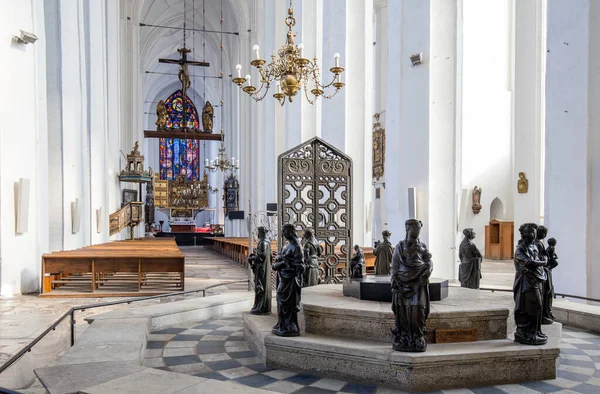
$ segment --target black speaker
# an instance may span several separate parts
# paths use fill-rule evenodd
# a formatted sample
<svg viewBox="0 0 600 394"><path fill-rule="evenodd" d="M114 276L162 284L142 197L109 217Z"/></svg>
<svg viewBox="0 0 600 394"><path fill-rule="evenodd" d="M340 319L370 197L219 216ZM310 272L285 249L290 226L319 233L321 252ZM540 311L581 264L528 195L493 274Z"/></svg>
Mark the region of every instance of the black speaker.
<svg viewBox="0 0 600 394"><path fill-rule="evenodd" d="M244 218L244 211L229 211L228 216L230 220L243 220Z"/></svg>
<svg viewBox="0 0 600 394"><path fill-rule="evenodd" d="M268 203L266 204L267 216L275 216L278 208L278 204L276 203Z"/></svg>

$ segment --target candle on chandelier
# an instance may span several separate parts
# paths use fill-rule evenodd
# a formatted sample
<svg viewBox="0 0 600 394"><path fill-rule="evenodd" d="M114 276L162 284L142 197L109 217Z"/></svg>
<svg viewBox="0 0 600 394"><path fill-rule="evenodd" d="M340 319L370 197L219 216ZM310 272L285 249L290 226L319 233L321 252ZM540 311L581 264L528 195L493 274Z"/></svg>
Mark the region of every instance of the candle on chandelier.
<svg viewBox="0 0 600 394"><path fill-rule="evenodd" d="M253 48L254 52L255 50L256 60L258 60L260 59L259 52L259 47L258 45L254 45Z"/></svg>
<svg viewBox="0 0 600 394"><path fill-rule="evenodd" d="M249 87L250 85L251 87L251 75L247 74L245 77L247 81Z"/></svg>
<svg viewBox="0 0 600 394"><path fill-rule="evenodd" d="M208 167L209 163L209 159L205 159L205 167Z"/></svg>
<svg viewBox="0 0 600 394"><path fill-rule="evenodd" d="M298 43L299 57L302 58L303 58L303 52L304 46L301 42L299 45Z"/></svg>
<svg viewBox="0 0 600 394"><path fill-rule="evenodd" d="M281 86L280 81L277 81L276 84L277 89L277 93L280 94L281 92Z"/></svg>
<svg viewBox="0 0 600 394"><path fill-rule="evenodd" d="M235 164L235 159L233 156L231 161L233 165L234 162Z"/></svg>
<svg viewBox="0 0 600 394"><path fill-rule="evenodd" d="M335 67L339 67L339 61L340 55L339 53L335 53L334 55L335 63Z"/></svg>
<svg viewBox="0 0 600 394"><path fill-rule="evenodd" d="M236 162L236 167L239 167L239 158Z"/></svg>
<svg viewBox="0 0 600 394"><path fill-rule="evenodd" d="M240 78L241 78L241 74L242 66L241 64L237 64L236 67L237 73L237 77Z"/></svg>

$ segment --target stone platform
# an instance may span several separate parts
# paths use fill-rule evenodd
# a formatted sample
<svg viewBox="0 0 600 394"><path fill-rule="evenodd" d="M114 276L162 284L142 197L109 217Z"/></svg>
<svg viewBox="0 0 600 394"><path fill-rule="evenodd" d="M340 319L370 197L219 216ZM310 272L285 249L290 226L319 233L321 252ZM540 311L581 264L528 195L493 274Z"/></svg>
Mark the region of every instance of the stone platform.
<svg viewBox="0 0 600 394"><path fill-rule="evenodd" d="M541 346L528 346L517 344L511 339L513 330L508 331L507 322L511 297L507 294L491 294L469 289L451 288L447 300L433 303L428 323L431 331L441 327L458 328L475 325L480 336L476 342L435 344L429 343L426 353L408 353L393 351L388 333L393 321L389 303L357 300L343 296L341 285L322 285L303 290L300 321L304 329L300 337L279 337L272 334L271 329L276 322L276 316L244 315L244 337L251 347L268 367L286 369L364 384L383 386L406 391L430 391L446 389L491 386L556 378L556 362L559 352L561 325L557 323L542 328L550 338L548 344Z"/></svg>
<svg viewBox="0 0 600 394"><path fill-rule="evenodd" d="M348 279L343 282L343 295L363 300L386 302L392 302L391 281L391 277L387 275L370 276L359 279ZM440 301L448 296L448 280L436 278L431 278L429 285L430 301Z"/></svg>
<svg viewBox="0 0 600 394"><path fill-rule="evenodd" d="M307 333L329 333L347 338L366 339L391 343L391 331L394 327L394 318L390 302L383 302L359 300L342 295L339 285L321 285L307 289L303 289L302 298L303 327ZM442 301L432 302L430 314L427 323L428 331L426 337L427 343L434 343L435 329L477 329L477 340L506 339L510 299L504 294L483 292L476 290L454 287L450 289L449 296Z"/></svg>

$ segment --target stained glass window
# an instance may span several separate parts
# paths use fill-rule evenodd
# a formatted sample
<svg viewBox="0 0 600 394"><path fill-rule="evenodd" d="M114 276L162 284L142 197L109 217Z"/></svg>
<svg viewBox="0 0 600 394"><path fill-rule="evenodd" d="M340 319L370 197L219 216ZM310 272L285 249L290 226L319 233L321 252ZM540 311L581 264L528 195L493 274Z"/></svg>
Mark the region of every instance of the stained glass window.
<svg viewBox="0 0 600 394"><path fill-rule="evenodd" d="M200 152L198 140L172 138L161 138L159 142L160 164L160 180L173 180L181 173L185 174L188 181L195 181L200 179ZM183 96L180 89L171 94L165 102L168 116L167 123L167 129L176 129L181 127L183 122ZM198 113L195 106L188 96L187 99L187 123L189 128L199 128Z"/></svg>

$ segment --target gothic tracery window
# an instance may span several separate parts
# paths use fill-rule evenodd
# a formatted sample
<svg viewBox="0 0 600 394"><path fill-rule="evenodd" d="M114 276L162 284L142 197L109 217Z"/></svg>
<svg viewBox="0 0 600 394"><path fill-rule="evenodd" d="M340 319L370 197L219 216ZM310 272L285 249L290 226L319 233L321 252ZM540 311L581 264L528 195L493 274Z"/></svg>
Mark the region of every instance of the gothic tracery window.
<svg viewBox="0 0 600 394"><path fill-rule="evenodd" d="M188 181L197 181L200 177L200 152L198 140L172 138L161 138L159 142L160 164L160 180L174 180L179 174L184 173ZM168 117L167 120L167 129L177 129L182 127L183 121L183 96L180 89L171 94L165 102ZM186 101L187 123L189 128L198 128L199 126L197 109L189 97L186 97Z"/></svg>

